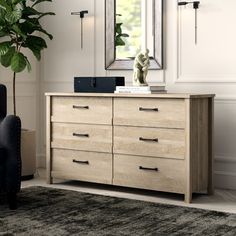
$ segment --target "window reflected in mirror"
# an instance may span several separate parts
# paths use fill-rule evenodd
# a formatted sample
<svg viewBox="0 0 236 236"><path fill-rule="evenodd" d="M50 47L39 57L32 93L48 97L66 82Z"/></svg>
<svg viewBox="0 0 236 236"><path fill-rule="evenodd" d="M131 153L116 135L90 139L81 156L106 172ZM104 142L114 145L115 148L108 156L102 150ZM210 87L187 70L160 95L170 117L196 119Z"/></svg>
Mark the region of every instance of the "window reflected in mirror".
<svg viewBox="0 0 236 236"><path fill-rule="evenodd" d="M105 70L133 70L134 59L139 52L149 48L150 65L149 70L158 70L163 68L163 14L163 0L105 0Z"/></svg>
<svg viewBox="0 0 236 236"><path fill-rule="evenodd" d="M115 39L116 59L119 60L128 59L132 59L142 50L148 48L150 51L149 55L152 59L154 56L154 17L153 0L115 0L116 4L115 9L116 9L115 28Z"/></svg>

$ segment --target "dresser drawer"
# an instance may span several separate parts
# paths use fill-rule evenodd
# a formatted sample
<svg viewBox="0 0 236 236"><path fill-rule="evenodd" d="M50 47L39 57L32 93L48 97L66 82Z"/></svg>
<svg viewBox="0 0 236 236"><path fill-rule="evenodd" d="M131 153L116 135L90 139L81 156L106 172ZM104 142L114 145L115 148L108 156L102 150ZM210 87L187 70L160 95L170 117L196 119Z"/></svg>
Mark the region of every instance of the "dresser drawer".
<svg viewBox="0 0 236 236"><path fill-rule="evenodd" d="M51 118L53 122L65 122L95 124L112 124L112 98L90 97L53 97L52 100L52 118Z"/></svg>
<svg viewBox="0 0 236 236"><path fill-rule="evenodd" d="M178 159L185 159L185 130L170 129L152 128L136 127L114 126L114 153L123 154L139 155L144 156L162 157Z"/></svg>
<svg viewBox="0 0 236 236"><path fill-rule="evenodd" d="M111 184L112 182L112 154L100 153L86 152L69 150L57 149L52 149L52 177L64 179L69 179L93 182Z"/></svg>
<svg viewBox="0 0 236 236"><path fill-rule="evenodd" d="M129 125L134 126L155 127L178 128L185 128L185 104L184 99L170 99L148 98L114 98L114 125Z"/></svg>
<svg viewBox="0 0 236 236"><path fill-rule="evenodd" d="M112 153L112 127L108 125L90 125L78 124L56 123L52 123L52 148L60 148L80 150L87 151L92 151Z"/></svg>
<svg viewBox="0 0 236 236"><path fill-rule="evenodd" d="M114 175L113 184L123 186L139 188L179 193L184 193L185 189L185 160L180 160L166 159L136 156L120 155L114 155Z"/></svg>

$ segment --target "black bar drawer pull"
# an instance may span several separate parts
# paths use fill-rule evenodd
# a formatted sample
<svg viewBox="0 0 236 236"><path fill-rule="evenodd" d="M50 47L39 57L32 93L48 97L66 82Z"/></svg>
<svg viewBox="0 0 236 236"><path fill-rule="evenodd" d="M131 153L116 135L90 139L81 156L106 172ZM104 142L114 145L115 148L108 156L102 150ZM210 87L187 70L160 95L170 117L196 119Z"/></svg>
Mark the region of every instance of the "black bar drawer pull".
<svg viewBox="0 0 236 236"><path fill-rule="evenodd" d="M140 171L141 170L154 171L158 172L158 168L149 168L141 166L139 166Z"/></svg>
<svg viewBox="0 0 236 236"><path fill-rule="evenodd" d="M89 106L83 106L73 105L73 109L89 109Z"/></svg>
<svg viewBox="0 0 236 236"><path fill-rule="evenodd" d="M152 111L157 112L160 110L157 108L145 108L141 107L140 106L139 111Z"/></svg>
<svg viewBox="0 0 236 236"><path fill-rule="evenodd" d="M78 137L89 137L89 134L85 134L73 133L73 136Z"/></svg>
<svg viewBox="0 0 236 236"><path fill-rule="evenodd" d="M85 165L89 165L89 161L80 161L73 159L73 163L81 164Z"/></svg>
<svg viewBox="0 0 236 236"><path fill-rule="evenodd" d="M153 139L149 139L141 137L139 139L140 141L151 142L158 142L159 141L158 138Z"/></svg>

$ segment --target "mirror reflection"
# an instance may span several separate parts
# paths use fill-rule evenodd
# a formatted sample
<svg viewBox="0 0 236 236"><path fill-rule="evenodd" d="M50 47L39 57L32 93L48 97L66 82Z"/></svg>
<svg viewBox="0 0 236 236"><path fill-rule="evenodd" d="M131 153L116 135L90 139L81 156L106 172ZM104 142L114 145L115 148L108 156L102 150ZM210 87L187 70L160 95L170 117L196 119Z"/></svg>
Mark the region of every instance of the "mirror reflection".
<svg viewBox="0 0 236 236"><path fill-rule="evenodd" d="M153 0L115 0L115 7L115 38L116 60L133 59L141 50L145 50L147 47L150 51L149 55L152 59L154 56L154 17Z"/></svg>
<svg viewBox="0 0 236 236"><path fill-rule="evenodd" d="M105 70L133 70L134 59L140 51L145 51L145 49L149 49L150 65L149 70L158 70L163 68L163 48L162 44L163 20L163 0L105 0Z"/></svg>

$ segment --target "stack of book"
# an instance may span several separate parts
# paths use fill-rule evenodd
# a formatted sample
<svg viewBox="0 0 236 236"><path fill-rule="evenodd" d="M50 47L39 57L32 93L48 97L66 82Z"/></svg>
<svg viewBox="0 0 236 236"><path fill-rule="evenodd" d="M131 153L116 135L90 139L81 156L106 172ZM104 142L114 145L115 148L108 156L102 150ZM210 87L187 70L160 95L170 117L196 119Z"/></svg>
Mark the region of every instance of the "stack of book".
<svg viewBox="0 0 236 236"><path fill-rule="evenodd" d="M116 86L116 88L115 93L124 94L124 93L133 94L151 94L162 93L166 93L165 86L133 86Z"/></svg>

